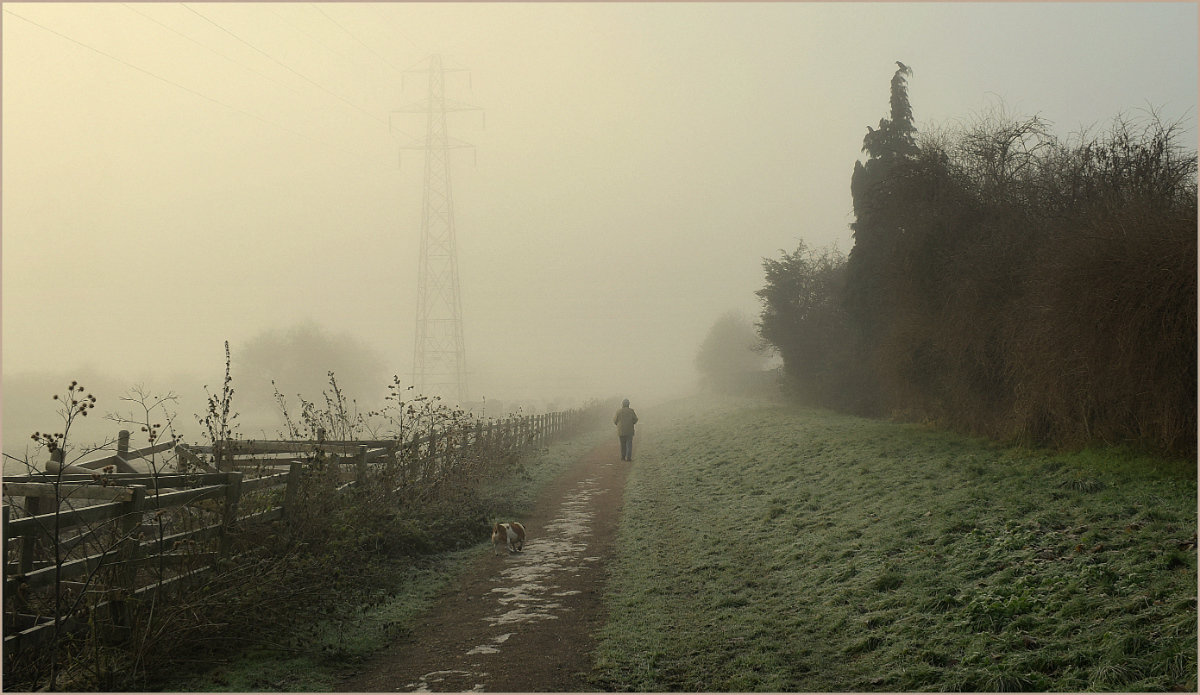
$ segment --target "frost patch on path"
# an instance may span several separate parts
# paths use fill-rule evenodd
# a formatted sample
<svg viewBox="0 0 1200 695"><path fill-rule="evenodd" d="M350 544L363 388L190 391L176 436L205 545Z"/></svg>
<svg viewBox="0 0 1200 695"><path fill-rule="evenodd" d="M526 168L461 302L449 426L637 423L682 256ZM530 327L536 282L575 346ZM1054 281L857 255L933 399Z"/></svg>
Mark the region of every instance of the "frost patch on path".
<svg viewBox="0 0 1200 695"><path fill-rule="evenodd" d="M572 593L560 591L556 593L550 590L560 588L553 583L555 575L567 572L576 577L587 562L595 562L599 557L583 557L594 516L590 503L593 497L606 491L596 488L596 478L582 480L576 491L564 500L558 516L544 528L544 536L529 539L524 551L511 556L513 564L499 574L503 585L491 590L503 611L485 618L491 627L558 619L557 610L562 608L562 604L554 599Z"/></svg>
<svg viewBox="0 0 1200 695"><path fill-rule="evenodd" d="M456 686L461 682L468 682L486 676L486 673L474 673L462 670L445 670L443 671L435 671L421 676L418 682L407 684L403 689L412 692L433 692L432 687L435 684L442 686L448 681ZM439 691L476 692L484 692L485 685L481 683L474 683L470 689L458 687L440 688Z"/></svg>
<svg viewBox="0 0 1200 695"><path fill-rule="evenodd" d="M576 621L581 617L590 619L593 603L590 597L574 598L589 592L603 558L596 547L588 554L589 545L607 537L611 530L606 517L603 529L596 529L598 496L606 511L614 500L603 496L611 493L606 481L612 479L614 464L602 463L584 471L594 475L575 483L559 501L550 521L537 528L547 507L540 507L538 516L531 519L524 551L483 559L470 578L471 594L449 602L436 616L437 625L445 624L447 638L417 649L413 659L402 659L392 670L380 669L386 677L384 689L421 692L495 692L495 686L527 681L519 663L509 661L520 655L537 660L529 676L544 682L575 682L564 668L576 669L579 651L559 648L563 634L575 635L589 623ZM410 683L409 662L429 668L441 666ZM568 619L556 624L545 622L564 618ZM554 489L558 494L566 485Z"/></svg>
<svg viewBox="0 0 1200 695"><path fill-rule="evenodd" d="M490 654L499 653L498 646L509 639L513 633L505 633L492 639L490 644L477 646L467 652L468 655L485 654Z"/></svg>
<svg viewBox="0 0 1200 695"><path fill-rule="evenodd" d="M480 659L469 664L473 668L482 667L484 659L500 654L502 645L514 635L514 626L558 619L565 609L559 599L582 592L567 589L556 583L556 577L578 576L601 557L584 555L595 514L590 505L594 497L607 491L599 488L596 477L580 481L574 492L565 498L555 519L530 537L523 551L505 556L506 565L496 577L496 585L485 598L495 597L497 612L484 618L490 627L504 627L510 629L468 650L466 656ZM467 692L485 692L487 672L460 670L443 670L429 673L399 689L418 692L446 691Z"/></svg>

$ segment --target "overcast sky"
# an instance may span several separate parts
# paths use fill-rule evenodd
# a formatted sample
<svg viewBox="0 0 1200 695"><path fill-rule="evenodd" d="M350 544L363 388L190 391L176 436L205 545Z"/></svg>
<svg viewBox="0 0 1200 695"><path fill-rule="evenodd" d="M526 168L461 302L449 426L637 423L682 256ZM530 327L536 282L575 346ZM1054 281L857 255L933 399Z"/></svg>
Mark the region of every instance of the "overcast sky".
<svg viewBox="0 0 1200 695"><path fill-rule="evenodd" d="M266 333L308 325L373 353L389 375L411 376L421 207L422 154L402 147L425 135L420 117L392 113L423 99L425 75L412 73L434 54L463 71L447 75L447 96L483 110L450 115L451 136L473 146L452 153L452 175L470 398L578 401L595 396L660 397L692 388L696 350L716 318L734 309L756 317L763 259L805 243L851 250L849 178L867 127L888 114L888 83L899 59L913 68L909 95L919 127L951 124L998 105L1019 116L1041 115L1062 135L1153 107L1167 120L1183 120L1188 144L1196 141L1198 7L1192 3L463 3L3 3L3 373L6 390L24 374L54 375L54 384L89 370L121 383L199 380L219 386L225 339L238 351ZM5 421L18 405L5 398Z"/></svg>

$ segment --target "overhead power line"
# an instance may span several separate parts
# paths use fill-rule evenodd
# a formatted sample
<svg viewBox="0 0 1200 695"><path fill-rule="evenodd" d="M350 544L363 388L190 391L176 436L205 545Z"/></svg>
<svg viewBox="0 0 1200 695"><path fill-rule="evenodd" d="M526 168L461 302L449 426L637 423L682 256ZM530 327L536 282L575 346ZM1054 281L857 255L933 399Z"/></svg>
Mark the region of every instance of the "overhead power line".
<svg viewBox="0 0 1200 695"><path fill-rule="evenodd" d="M189 93L200 98L268 124L285 129L296 135L303 135L295 131L229 104L150 71L74 38L14 12L7 8L3 8L5 13L22 20L41 29L141 73Z"/></svg>
<svg viewBox="0 0 1200 695"><path fill-rule="evenodd" d="M294 31L302 35L317 45L321 46L327 52L353 64L358 65L360 61L358 61L344 50L335 48L327 43L314 33L302 27L294 18L290 18L279 12L276 6L269 6L271 14Z"/></svg>
<svg viewBox="0 0 1200 695"><path fill-rule="evenodd" d="M387 127L387 121L324 86L247 41L233 32L195 9L186 3L182 6L203 19L286 70L294 74L320 90L341 101Z"/></svg>
<svg viewBox="0 0 1200 695"><path fill-rule="evenodd" d="M256 69L224 54L196 39L164 23L127 3L123 3L124 7L163 28L211 53L252 73L261 78L296 94L300 94L300 90L293 86L287 85Z"/></svg>
<svg viewBox="0 0 1200 695"><path fill-rule="evenodd" d="M363 6L373 9L376 15L380 18L380 22L385 25L389 25L393 24L388 17L384 15L381 7L381 3L369 3ZM422 48L409 36L404 32L396 28L390 30L406 41L418 53L422 53ZM383 4L383 6L393 7L400 6L398 4Z"/></svg>
<svg viewBox="0 0 1200 695"><path fill-rule="evenodd" d="M281 130L299 138L351 155L359 159L365 159L363 155L312 137L280 123L265 118L181 84L72 37L12 11L7 6L2 9L7 14L83 48L145 75L206 101L247 117L264 124Z"/></svg>
<svg viewBox="0 0 1200 695"><path fill-rule="evenodd" d="M329 21L349 36L388 67L398 74L402 72L383 56L376 51L359 37L350 31L343 25L337 21L322 9L318 3L311 6L315 9Z"/></svg>

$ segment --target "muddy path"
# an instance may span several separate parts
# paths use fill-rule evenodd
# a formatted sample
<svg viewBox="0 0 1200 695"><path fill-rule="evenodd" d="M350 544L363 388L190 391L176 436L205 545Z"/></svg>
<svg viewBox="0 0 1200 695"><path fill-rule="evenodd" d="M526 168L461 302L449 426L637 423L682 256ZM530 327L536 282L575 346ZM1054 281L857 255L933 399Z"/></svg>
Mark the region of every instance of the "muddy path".
<svg viewBox="0 0 1200 695"><path fill-rule="evenodd" d="M616 436L579 459L549 486L529 516L520 520L528 531L524 552L495 555L490 551L473 564L419 622L412 635L377 655L337 688L342 692L438 691L443 692L556 692L593 690L586 680L594 644L592 634L604 622L603 591L611 558L626 476L632 463L621 461Z"/></svg>

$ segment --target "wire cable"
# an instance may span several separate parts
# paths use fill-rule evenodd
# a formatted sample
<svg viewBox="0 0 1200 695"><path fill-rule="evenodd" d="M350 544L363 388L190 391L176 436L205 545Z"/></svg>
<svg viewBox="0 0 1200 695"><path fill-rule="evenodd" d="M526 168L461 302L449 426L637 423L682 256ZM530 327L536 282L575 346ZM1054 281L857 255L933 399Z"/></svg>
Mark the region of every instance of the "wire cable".
<svg viewBox="0 0 1200 695"><path fill-rule="evenodd" d="M323 10L318 4L310 3L314 9L315 9L329 21L348 35L364 48L397 74L402 74L403 71L397 68L389 61L370 46Z"/></svg>
<svg viewBox="0 0 1200 695"><path fill-rule="evenodd" d="M301 139L319 144L325 147L365 160L362 154L319 140L279 123L262 117L203 93L150 71L28 18L11 11L8 7L4 7L3 12L38 28L147 76L181 90L201 99L285 132Z"/></svg>
<svg viewBox="0 0 1200 695"><path fill-rule="evenodd" d="M250 72L265 80L290 91L295 94L301 94L301 90L294 86L285 84L260 71L224 54L188 35L156 19L127 3L123 3L124 7L148 20L209 52Z"/></svg>
<svg viewBox="0 0 1200 695"><path fill-rule="evenodd" d="M386 126L389 124L383 119L342 96L337 94L257 47L187 4L183 2L182 6L263 56L329 95L334 97L378 122Z"/></svg>
<svg viewBox="0 0 1200 695"><path fill-rule="evenodd" d="M313 33L303 28L293 19L286 17L276 9L277 4L268 5L270 13L294 31L304 36L311 41L320 46L328 52L352 64L358 65L360 62L344 51L336 49L332 47Z"/></svg>

